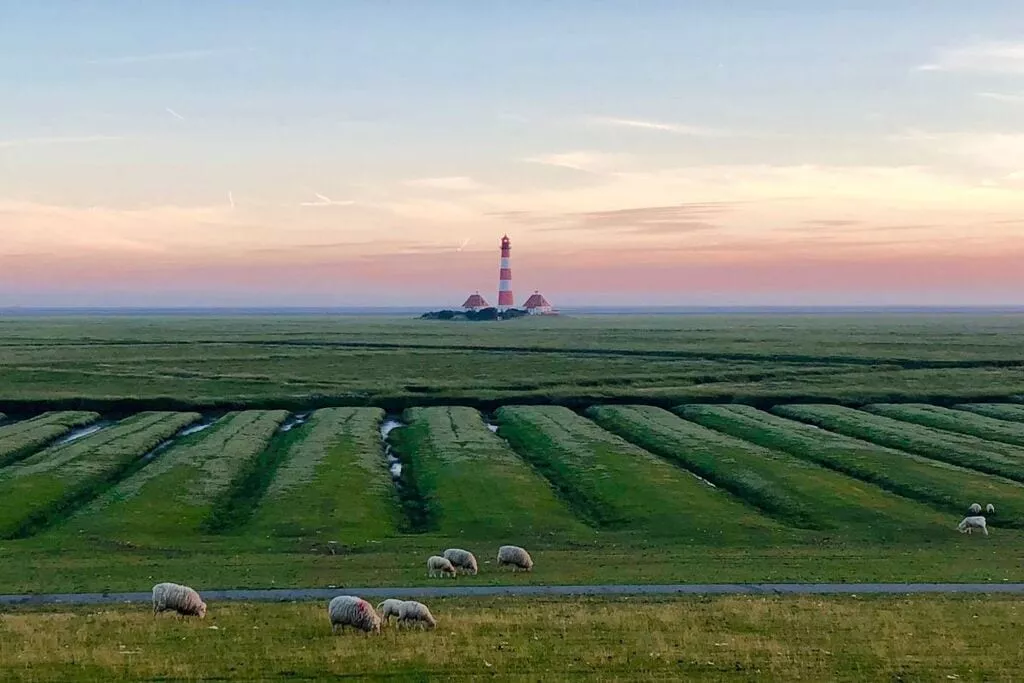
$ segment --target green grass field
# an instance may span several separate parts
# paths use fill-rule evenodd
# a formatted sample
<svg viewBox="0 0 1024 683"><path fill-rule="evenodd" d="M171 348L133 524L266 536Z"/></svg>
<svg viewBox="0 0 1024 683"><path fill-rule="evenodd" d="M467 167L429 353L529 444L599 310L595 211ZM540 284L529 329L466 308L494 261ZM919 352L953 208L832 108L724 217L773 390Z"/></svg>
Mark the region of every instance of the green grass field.
<svg viewBox="0 0 1024 683"><path fill-rule="evenodd" d="M239 531L256 539L270 538L291 543L297 548L323 547L331 541L344 548L365 546L396 535L401 523L398 499L383 458L379 429L385 412L374 408L332 408L315 411L302 429L301 439L293 442L250 525Z"/></svg>
<svg viewBox="0 0 1024 683"><path fill-rule="evenodd" d="M450 540L490 540L498 545L506 543L525 543L522 538L546 544L593 535L572 513L567 503L559 499L553 487L512 451L504 441L488 430L479 412L467 407L412 408L404 415L408 426L394 432L396 449L403 463L403 483L411 488L413 484L422 503L422 531Z"/></svg>
<svg viewBox="0 0 1024 683"><path fill-rule="evenodd" d="M77 427L85 426L99 419L99 414L85 411L48 412L33 418L0 427L0 466L8 465L30 455L46 445L67 435Z"/></svg>
<svg viewBox="0 0 1024 683"><path fill-rule="evenodd" d="M780 526L721 492L715 491L686 472L608 432L564 407L509 406L498 410L499 434L508 439L517 451L547 477L583 518L604 529L633 531L646 538L673 538L690 542L715 544L728 543L729 537L753 545L780 541Z"/></svg>
<svg viewBox="0 0 1024 683"><path fill-rule="evenodd" d="M601 406L589 412L599 424L696 473L744 501L794 526L842 533L845 538L870 536L879 541L892 540L906 534L925 539L936 539L947 533L941 517L929 509L900 497L781 452L769 450L686 421L663 409L644 406Z"/></svg>
<svg viewBox="0 0 1024 683"><path fill-rule="evenodd" d="M775 413L844 434L975 470L1024 482L1024 448L924 426L862 411L838 406L822 405L787 405L774 408Z"/></svg>
<svg viewBox="0 0 1024 683"><path fill-rule="evenodd" d="M337 677L413 679L492 678L503 680L812 680L816 681L917 680L1013 681L1019 677L1023 662L1018 644L1024 600L1004 597L787 598L719 597L674 599L495 599L427 601L439 624L435 630L386 628L380 635L331 634L324 604L212 604L206 620L183 620L166 614L155 620L147 605L73 609L19 610L0 615L0 661L7 681L278 680L320 680Z"/></svg>
<svg viewBox="0 0 1024 683"><path fill-rule="evenodd" d="M969 412L922 404L876 404L865 406L865 410L880 415L906 421L925 426L970 435L983 439L1002 442L1024 447L1024 425Z"/></svg>
<svg viewBox="0 0 1024 683"><path fill-rule="evenodd" d="M218 499L226 495L246 464L267 448L271 437L287 416L286 411L245 411L224 416L206 430L191 435L160 454L154 460L117 484L67 521L57 533L86 540L93 539L161 548L186 545L202 533Z"/></svg>
<svg viewBox="0 0 1024 683"><path fill-rule="evenodd" d="M990 521L992 525L1024 528L1024 486L1016 482L988 475L826 431L810 425L790 420L747 406L707 406L695 405L678 408L681 415L700 424L765 447L780 450L873 484L897 494L927 503L954 514L966 513L968 507L974 502L995 504L999 514Z"/></svg>
<svg viewBox="0 0 1024 683"><path fill-rule="evenodd" d="M456 544L476 552L482 571L456 579L458 585L744 582L1021 582L1024 529L1019 482L998 475L1024 472L1024 448L1011 441L1024 414L1024 319L1016 316L700 316L537 318L490 325L320 316L294 317L0 318L0 498L0 593L147 590L159 580L182 581L199 589L427 585L425 558ZM454 628L416 635L387 657L370 641L325 636L320 605L218 605L202 626L135 616L134 608L15 610L0 618L0 679L66 679L101 679L188 678L203 664L214 677L244 679L255 671L304 677L336 672L446 677L459 665L472 676L511 673L528 660L559 674L614 679L700 675L820 679L1008 679L1014 655L967 643L981 620L996 619L1002 628L985 627L986 644L1008 642L1019 617L1016 599L893 599L442 601L438 610ZM955 526L971 501L997 505L988 536L958 534ZM536 562L533 573L513 575L493 566L499 544L527 546ZM404 421L388 438L404 467L399 482L391 481L380 429L386 414ZM899 404L900 420L860 409L870 404ZM60 446L59 440L87 423L102 429ZM184 636L194 657L174 658ZM947 421L915 425L920 411ZM183 426L214 424L184 436Z"/></svg>

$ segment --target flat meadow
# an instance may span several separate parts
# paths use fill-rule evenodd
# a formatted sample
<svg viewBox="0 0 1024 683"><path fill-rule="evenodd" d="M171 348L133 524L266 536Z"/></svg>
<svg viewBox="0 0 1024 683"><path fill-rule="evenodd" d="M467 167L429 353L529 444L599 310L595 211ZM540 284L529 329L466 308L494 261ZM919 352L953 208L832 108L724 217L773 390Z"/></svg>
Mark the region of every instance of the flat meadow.
<svg viewBox="0 0 1024 683"><path fill-rule="evenodd" d="M487 323L424 321L376 316L0 316L0 594L147 591L159 580L179 581L200 589L413 587L437 584L425 574L425 557L455 546L476 552L482 571L455 579L454 585L536 585L817 582L1023 582L1024 545L1024 315L729 315L568 316ZM109 680L175 679L216 678L354 676L531 676L545 673L614 679L672 677L859 680L880 678L1009 680L1020 655L1004 646L1021 618L1016 597L917 597L912 598L444 599L438 632L331 638L321 605L220 603L204 623L158 618L137 607L6 609L0 616L0 669L5 680ZM497 547L508 542L529 548L536 562L533 572L513 575L494 566ZM957 533L956 526L971 503L995 504L987 535ZM981 626L987 638L980 647L969 638Z"/></svg>

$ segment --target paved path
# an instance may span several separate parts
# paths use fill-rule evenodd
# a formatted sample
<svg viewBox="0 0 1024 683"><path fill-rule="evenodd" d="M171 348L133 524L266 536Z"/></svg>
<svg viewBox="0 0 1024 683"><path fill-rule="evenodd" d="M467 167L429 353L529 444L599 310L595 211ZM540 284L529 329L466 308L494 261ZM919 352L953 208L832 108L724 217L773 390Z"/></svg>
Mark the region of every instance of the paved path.
<svg viewBox="0 0 1024 683"><path fill-rule="evenodd" d="M228 601L259 601L282 602L316 600L328 600L336 595L353 594L368 598L522 596L565 596L709 594L728 595L892 594L930 593L945 594L1024 593L1024 583L791 583L787 584L686 584L664 585L583 585L573 586L531 585L509 586L447 586L352 588L236 590L202 590L201 594L207 602ZM149 602L152 594L146 592L106 593L0 595L0 605L40 605L51 604L74 605Z"/></svg>

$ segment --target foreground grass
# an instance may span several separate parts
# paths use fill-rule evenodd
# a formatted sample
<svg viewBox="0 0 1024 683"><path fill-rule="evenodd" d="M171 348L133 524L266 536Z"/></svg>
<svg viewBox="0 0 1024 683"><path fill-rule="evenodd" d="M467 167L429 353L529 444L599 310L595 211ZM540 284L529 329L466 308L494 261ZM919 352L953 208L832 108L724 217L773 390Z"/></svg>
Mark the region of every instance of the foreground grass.
<svg viewBox="0 0 1024 683"><path fill-rule="evenodd" d="M435 600L430 604L439 624L435 631L385 629L381 635L331 634L324 604L212 604L206 620L154 619L146 605L51 611L18 611L0 616L0 667L8 681L257 680L316 680L336 676L466 677L473 676L543 680L567 677L610 680L648 680L655 678L734 680L738 677L774 680L1016 680L1024 661L1017 643L1024 616L1024 600L1017 597L911 597L902 598L804 597L797 598L543 599Z"/></svg>

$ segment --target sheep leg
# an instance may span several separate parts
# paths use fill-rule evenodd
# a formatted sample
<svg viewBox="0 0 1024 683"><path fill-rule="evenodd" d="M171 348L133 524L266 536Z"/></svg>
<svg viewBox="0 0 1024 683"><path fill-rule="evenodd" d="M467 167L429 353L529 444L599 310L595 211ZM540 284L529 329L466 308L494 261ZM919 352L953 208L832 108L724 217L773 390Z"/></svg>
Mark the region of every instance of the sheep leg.
<svg viewBox="0 0 1024 683"><path fill-rule="evenodd" d="M989 535L987 529L987 527L982 527L982 529L985 535L987 536Z"/></svg>

